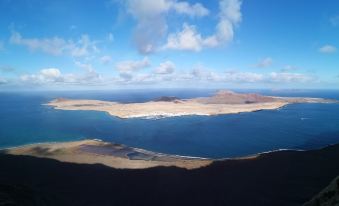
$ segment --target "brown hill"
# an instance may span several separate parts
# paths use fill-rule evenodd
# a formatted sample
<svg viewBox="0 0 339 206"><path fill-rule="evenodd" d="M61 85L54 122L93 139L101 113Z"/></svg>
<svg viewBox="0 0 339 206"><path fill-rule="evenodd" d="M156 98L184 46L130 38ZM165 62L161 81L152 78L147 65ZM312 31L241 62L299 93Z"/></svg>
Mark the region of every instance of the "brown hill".
<svg viewBox="0 0 339 206"><path fill-rule="evenodd" d="M198 102L208 104L244 104L257 103L272 102L276 101L276 99L272 97L260 95L261 94L253 94L255 93L246 94L236 93L232 91L226 90L222 90L218 92L213 96L211 97L206 97L198 98L194 99Z"/></svg>

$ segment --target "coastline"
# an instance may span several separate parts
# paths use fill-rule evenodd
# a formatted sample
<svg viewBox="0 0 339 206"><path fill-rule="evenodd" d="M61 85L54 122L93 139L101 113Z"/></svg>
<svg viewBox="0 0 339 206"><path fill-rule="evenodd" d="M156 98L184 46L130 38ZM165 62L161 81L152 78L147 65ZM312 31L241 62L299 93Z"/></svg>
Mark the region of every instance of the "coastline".
<svg viewBox="0 0 339 206"><path fill-rule="evenodd" d="M195 169L207 166L215 162L219 162L237 160L246 160L255 159L261 156L282 152L306 152L320 150L330 146L333 146L337 144L332 144L317 148L308 150L298 149L286 149L284 148L260 152L252 154L236 157L214 158L209 158L161 153L114 143L105 142L99 139L87 139L83 140L60 142L35 143L11 147L0 149L0 154L5 154L31 156L42 158L48 158L58 160L63 162L93 164L103 164L112 168L129 169L142 169L160 166L170 167L171 166L188 169ZM130 149L132 154L135 152L145 156L150 156L153 158L148 158L130 159L128 155L123 157L120 155L114 155L114 147L111 154L104 154L100 153L100 150L105 150L110 146L118 146L120 150ZM84 145L89 146L97 146L97 152L80 151L79 148ZM44 153L39 153L39 151L44 151Z"/></svg>
<svg viewBox="0 0 339 206"><path fill-rule="evenodd" d="M63 142L43 143L30 144L2 149L0 149L0 153L5 154L30 156L42 158L48 158L58 160L62 162L93 164L102 164L113 168L126 169L141 169L162 166L170 167L171 166L188 169L194 169L206 166L212 163L212 159L196 157L175 155L166 154L154 152L138 148L129 147L124 145L106 142L96 139L72 141Z"/></svg>
<svg viewBox="0 0 339 206"><path fill-rule="evenodd" d="M0 154L0 193L14 202L24 201L33 203L27 205L38 205L36 200L44 200L43 205L93 205L131 205L160 205L165 202L169 205L211 205L211 199L218 200L212 205L222 205L226 203L232 205L302 205L316 195L332 180L339 174L339 166L337 162L339 155L339 144L321 149L302 152L284 151L263 154L258 158L236 160L216 161L206 166L195 169L189 169L172 166L161 166L149 168L129 169L114 168L98 163L94 164L65 162L46 157L42 158L26 155ZM174 196L178 198L168 198Z"/></svg>

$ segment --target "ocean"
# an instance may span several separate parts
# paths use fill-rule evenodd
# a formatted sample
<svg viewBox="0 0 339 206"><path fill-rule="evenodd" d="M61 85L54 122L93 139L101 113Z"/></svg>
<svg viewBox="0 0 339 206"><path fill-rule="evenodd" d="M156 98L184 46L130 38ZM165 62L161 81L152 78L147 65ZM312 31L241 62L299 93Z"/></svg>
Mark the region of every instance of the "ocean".
<svg viewBox="0 0 339 206"><path fill-rule="evenodd" d="M35 143L69 141L95 138L110 142L118 143L162 153L190 156L213 158L223 158L238 157L280 149L299 149L303 150L320 148L330 144L339 143L339 104L291 104L277 110L269 110L247 113L233 114L214 116L187 116L156 119L120 119L103 112L89 111L68 111L56 110L43 104L55 98L61 97L68 98L108 100L128 103L133 102L142 102L154 99L161 96L176 96L180 98L188 98L211 95L217 90L171 90L133 90L111 91L54 91L48 92L44 91L24 92L0 92L0 148L12 147ZM306 90L267 91L261 90L249 92L257 92L267 95L317 97L339 99L339 91L331 90ZM239 92L248 92L243 89Z"/></svg>

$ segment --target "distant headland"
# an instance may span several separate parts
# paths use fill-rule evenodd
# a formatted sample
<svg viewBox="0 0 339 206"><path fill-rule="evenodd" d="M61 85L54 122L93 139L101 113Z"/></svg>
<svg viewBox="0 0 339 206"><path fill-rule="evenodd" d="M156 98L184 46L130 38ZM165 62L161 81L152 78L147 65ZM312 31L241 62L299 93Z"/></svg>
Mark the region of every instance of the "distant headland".
<svg viewBox="0 0 339 206"><path fill-rule="evenodd" d="M109 167L124 169L141 169L162 166L174 166L179 168L192 169L203 167L213 163L212 159L184 156L173 155L154 152L142 149L130 147L124 145L106 142L96 139L91 140L85 140L69 142L49 143L34 144L0 150L0 154L2 153L14 155L25 155L43 158L48 158L58 160L64 162L91 164L102 164Z"/></svg>

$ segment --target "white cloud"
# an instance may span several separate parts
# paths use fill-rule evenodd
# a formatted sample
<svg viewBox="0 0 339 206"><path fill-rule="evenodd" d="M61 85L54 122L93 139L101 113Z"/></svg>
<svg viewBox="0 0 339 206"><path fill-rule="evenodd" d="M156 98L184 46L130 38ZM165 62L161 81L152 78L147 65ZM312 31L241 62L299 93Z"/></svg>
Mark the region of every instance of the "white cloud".
<svg viewBox="0 0 339 206"><path fill-rule="evenodd" d="M335 46L329 45L326 45L322 46L320 49L319 47L319 52L324 53L331 54L329 53L334 53L338 50L337 49Z"/></svg>
<svg viewBox="0 0 339 206"><path fill-rule="evenodd" d="M97 73L93 70L87 71L84 72L86 73L78 74L74 74L70 73L64 74L57 68L47 68L39 71L38 73L34 74L29 74L21 75L20 78L21 82L28 84L35 85L52 85L59 84L57 85L72 84L79 84L83 85L100 84L103 82L103 78Z"/></svg>
<svg viewBox="0 0 339 206"><path fill-rule="evenodd" d="M65 40L59 37L45 38L40 39L38 38L25 38L19 33L13 30L10 39L10 43L18 45L26 46L29 50L34 51L40 51L48 54L55 55L63 55L67 54L76 57L87 56L93 52L97 52L98 50L96 46L96 42L90 40L89 35L82 35L79 40L75 42L72 40Z"/></svg>
<svg viewBox="0 0 339 206"><path fill-rule="evenodd" d="M219 13L220 19L217 28L216 38L221 42L229 41L233 39L234 33L234 26L237 26L241 21L242 20L241 7L242 2L239 0L221 0L219 5L220 9L220 15Z"/></svg>
<svg viewBox="0 0 339 206"><path fill-rule="evenodd" d="M201 17L206 16L209 14L209 10L205 8L202 4L198 3L191 5L187 2L173 2L172 5L172 7L177 13L182 14L187 14L188 16L195 17Z"/></svg>
<svg viewBox="0 0 339 206"><path fill-rule="evenodd" d="M155 76L156 75L150 74L140 74L136 76L132 79L134 80L129 83L136 84L155 84L161 82L161 79L163 79Z"/></svg>
<svg viewBox="0 0 339 206"><path fill-rule="evenodd" d="M46 69L42 69L40 72L43 77L47 79L56 79L60 77L61 73L59 69L53 68L50 68Z"/></svg>
<svg viewBox="0 0 339 206"><path fill-rule="evenodd" d="M150 0L128 0L127 2L128 10L134 17L139 18L144 18L155 17L164 12L166 12L170 9L171 5L171 1L165 0L156 0L158 1Z"/></svg>
<svg viewBox="0 0 339 206"><path fill-rule="evenodd" d="M120 72L134 72L145 68L150 66L150 62L146 56L145 58L139 61L123 61L116 64L116 69Z"/></svg>
<svg viewBox="0 0 339 206"><path fill-rule="evenodd" d="M73 83L82 84L100 84L106 84L106 83L102 76L99 74L94 70L86 72L84 74L80 75L79 74Z"/></svg>
<svg viewBox="0 0 339 206"><path fill-rule="evenodd" d="M201 65L197 65L190 71L189 75L183 75L182 79L192 80L207 81L212 81L217 82L215 81L220 81L220 79L221 75L219 75L216 73L208 69Z"/></svg>
<svg viewBox="0 0 339 206"><path fill-rule="evenodd" d="M219 83L239 83L237 84L246 83L260 83L258 84L265 83L307 83L315 81L317 77L304 74L297 73L279 72L274 72L266 74L257 73L251 72L229 71L225 72L215 72L200 66L201 67L194 68L190 73L190 75L182 75L176 79L196 80L208 82Z"/></svg>
<svg viewBox="0 0 339 206"><path fill-rule="evenodd" d="M76 57L85 56L86 56L92 53L93 52L97 52L99 51L97 47L96 46L96 42L90 40L89 36L87 35L82 35L80 39L78 41L76 45L71 48L71 55Z"/></svg>
<svg viewBox="0 0 339 206"><path fill-rule="evenodd" d="M183 25L183 30L177 33L168 35L167 44L163 47L166 49L187 50L196 51L200 51L202 48L203 44L203 40L201 36L196 30L195 26L191 26L186 24Z"/></svg>
<svg viewBox="0 0 339 206"><path fill-rule="evenodd" d="M233 82L242 83L240 82L247 83L253 83L260 82L264 81L265 77L263 74L254 73L250 72L226 72L225 77L225 81L228 82Z"/></svg>
<svg viewBox="0 0 339 206"><path fill-rule="evenodd" d="M26 46L31 50L33 51L38 50L54 55L60 55L64 53L64 51L68 49L69 45L65 40L57 37L52 38L48 39L24 39L19 32L12 32L12 34L10 38L10 42L13 44L22 45Z"/></svg>
<svg viewBox="0 0 339 206"><path fill-rule="evenodd" d="M195 85L199 84L218 85L228 85L232 84L236 85L247 84L256 84L254 85L267 84L301 84L315 82L316 78L308 75L295 73L275 73L263 74L248 72L240 72L236 71L228 72L218 72L196 68L189 72L172 73L171 75L161 75L154 73L143 73L121 72L116 76L108 77L104 78L95 72L87 72L83 74L64 74L49 70L41 70L38 74L22 75L21 77L21 81L27 84L46 85L111 85L144 85L142 84L153 85L165 84L172 85ZM6 83L6 79L2 83Z"/></svg>
<svg viewBox="0 0 339 206"><path fill-rule="evenodd" d="M170 61L166 61L162 63L155 69L155 73L158 74L172 74L175 70L176 67L174 63Z"/></svg>
<svg viewBox="0 0 339 206"><path fill-rule="evenodd" d="M269 74L269 81L277 83L305 83L313 81L316 79L315 77L304 74L296 73L280 72L280 73L273 72Z"/></svg>
<svg viewBox="0 0 339 206"><path fill-rule="evenodd" d="M92 65L90 64L82 63L78 61L76 61L74 62L76 66L83 69L88 72L92 72L95 71Z"/></svg>
<svg viewBox="0 0 339 206"><path fill-rule="evenodd" d="M265 76L262 74L255 73L249 72L229 71L225 72L217 72L200 65L197 65L192 71L191 69L190 75L192 76L186 76L186 79L196 80L208 82L219 83L256 83L261 82L265 80Z"/></svg>
<svg viewBox="0 0 339 206"><path fill-rule="evenodd" d="M185 1L167 0L156 0L158 1L150 0L128 0L127 4L129 13L133 15L135 17L139 19L139 18L143 18L156 17L172 10L178 13L179 14L184 14L193 17L201 17L205 16L209 14L209 10L206 8L200 3L196 3L192 5L189 3Z"/></svg>
<svg viewBox="0 0 339 206"><path fill-rule="evenodd" d="M167 31L167 24L165 18L165 13L169 11L170 5L169 1L165 0L156 0L158 1L150 0L128 0L127 2L128 12L137 20L137 24L134 35L134 40L138 50L141 53L150 53L155 51L159 41Z"/></svg>
<svg viewBox="0 0 339 206"><path fill-rule="evenodd" d="M179 14L184 14L193 17L202 17L209 14L209 10L199 3L191 4L185 1L165 0L160 0L156 1L150 0L129 0L127 3L128 12L138 21L135 33L135 41L139 51L142 53L148 53L156 51L161 38L167 33L167 27L166 16L169 11L173 11ZM167 42L162 48L169 49L199 51L205 47L216 47L227 43L233 40L234 34L234 27L240 23L242 18L241 9L241 0L221 0L219 3L219 9L218 22L215 28L215 33L209 36L203 38L194 25L183 24L182 31L168 35Z"/></svg>
<svg viewBox="0 0 339 206"><path fill-rule="evenodd" d="M100 59L100 62L103 64L107 64L111 62L112 62L112 60L111 56L105 55L106 56L102 56Z"/></svg>
<svg viewBox="0 0 339 206"><path fill-rule="evenodd" d="M55 68L45 68L47 69L43 69L37 74L22 75L20 78L23 82L29 82L35 84L52 83L64 81L63 80L62 76L61 78L61 73L59 69Z"/></svg>
<svg viewBox="0 0 339 206"><path fill-rule="evenodd" d="M175 0L156 0L158 1L150 0L128 0L126 4L127 6L128 13L132 15L137 21L137 25L135 30L134 39L139 52L146 54L149 53L154 52L157 48L162 38L167 33L167 27L166 16L170 11L174 11L180 14L184 14L193 17L198 17L207 15L209 13L207 9L202 5L198 3L192 5L186 2L178 2Z"/></svg>
<svg viewBox="0 0 339 206"><path fill-rule="evenodd" d="M234 36L234 27L238 25L242 21L241 6L241 0L221 0L219 3L219 20L217 24L215 29L215 33L209 36L204 37L199 33L194 25L187 25L185 22L183 25L182 31L175 33L170 34L167 39L167 43L162 47L165 49L186 50L195 51L199 51L205 47L216 47L227 43L233 40Z"/></svg>
<svg viewBox="0 0 339 206"><path fill-rule="evenodd" d="M132 79L133 78L133 74L129 72L120 72L119 75L121 78L128 81Z"/></svg>
<svg viewBox="0 0 339 206"><path fill-rule="evenodd" d="M259 61L256 65L256 67L263 68L265 68L271 66L273 63L273 59L269 57L267 57Z"/></svg>
<svg viewBox="0 0 339 206"><path fill-rule="evenodd" d="M192 77L187 77L193 80L197 80L209 82L213 81L215 83L234 83L238 84L245 83L260 83L258 84L265 83L302 83L311 82L317 79L313 76L310 76L305 74L295 73L289 73L283 72L279 73L273 72L274 73L265 74L250 72L231 71L225 72L215 72L207 70L201 68L191 70Z"/></svg>
<svg viewBox="0 0 339 206"><path fill-rule="evenodd" d="M300 69L298 67L290 65L286 65L279 71L284 72L289 72L294 71Z"/></svg>
<svg viewBox="0 0 339 206"><path fill-rule="evenodd" d="M0 78L0 85L8 83L7 82L7 80L1 77Z"/></svg>

